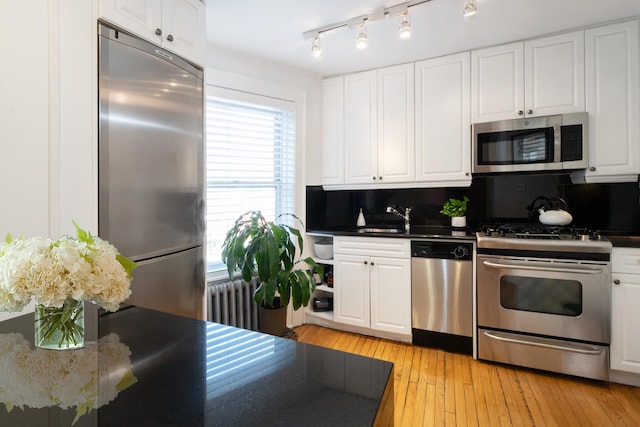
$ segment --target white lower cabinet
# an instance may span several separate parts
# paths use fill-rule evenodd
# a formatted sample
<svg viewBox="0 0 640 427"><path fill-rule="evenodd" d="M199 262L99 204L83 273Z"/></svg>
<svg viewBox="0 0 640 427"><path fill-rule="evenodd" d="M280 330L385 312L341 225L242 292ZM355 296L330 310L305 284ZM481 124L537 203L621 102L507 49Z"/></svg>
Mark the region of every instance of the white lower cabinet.
<svg viewBox="0 0 640 427"><path fill-rule="evenodd" d="M614 248L612 259L612 330L610 352L610 368L614 370L636 374L640 374L640 335L637 330L640 323L640 248Z"/></svg>
<svg viewBox="0 0 640 427"><path fill-rule="evenodd" d="M335 237L334 242L334 321L338 323L405 336L411 336L411 312L410 241L405 239L383 238Z"/></svg>

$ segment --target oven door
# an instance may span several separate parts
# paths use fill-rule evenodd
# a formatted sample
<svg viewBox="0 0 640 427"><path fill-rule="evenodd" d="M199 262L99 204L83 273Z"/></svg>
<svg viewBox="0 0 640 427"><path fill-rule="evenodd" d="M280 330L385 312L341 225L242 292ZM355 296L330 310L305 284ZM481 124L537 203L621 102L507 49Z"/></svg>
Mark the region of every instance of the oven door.
<svg viewBox="0 0 640 427"><path fill-rule="evenodd" d="M609 263L539 259L478 255L478 276L478 326L483 327L606 344L610 343L610 309L611 299Z"/></svg>

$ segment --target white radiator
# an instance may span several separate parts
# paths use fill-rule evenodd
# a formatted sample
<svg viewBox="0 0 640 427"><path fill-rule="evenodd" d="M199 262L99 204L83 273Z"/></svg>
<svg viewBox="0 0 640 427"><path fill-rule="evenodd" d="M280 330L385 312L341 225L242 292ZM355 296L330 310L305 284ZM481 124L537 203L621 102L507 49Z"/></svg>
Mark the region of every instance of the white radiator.
<svg viewBox="0 0 640 427"><path fill-rule="evenodd" d="M246 329L257 330L258 322L257 305L253 299L253 294L258 285L256 278L248 283L240 279L208 286L209 299L208 304L208 320L215 322Z"/></svg>

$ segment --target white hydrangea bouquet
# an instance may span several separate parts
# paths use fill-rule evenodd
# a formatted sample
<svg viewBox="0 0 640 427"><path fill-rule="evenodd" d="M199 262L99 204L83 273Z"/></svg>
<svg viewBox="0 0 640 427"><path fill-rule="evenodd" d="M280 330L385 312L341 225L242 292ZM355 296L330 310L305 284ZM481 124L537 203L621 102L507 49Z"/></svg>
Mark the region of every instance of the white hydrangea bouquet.
<svg viewBox="0 0 640 427"><path fill-rule="evenodd" d="M57 406L63 409L76 408L76 414L73 424L83 415L114 400L121 391L137 382L132 369L129 347L121 343L117 334L106 335L97 342L91 342L84 348L71 352L53 352L41 349L32 349L29 342L19 333L0 334L0 398L9 413L15 407L42 408L52 406Z"/></svg>
<svg viewBox="0 0 640 427"><path fill-rule="evenodd" d="M74 222L77 232L77 238L64 236L56 240L38 237L14 240L9 233L4 243L0 244L0 311L21 311L31 300L35 298L35 329L36 345L45 348L63 349L83 347L84 343L84 301L90 301L109 311L116 311L121 303L129 297L131 278L136 264L121 253L110 243L83 230Z"/></svg>

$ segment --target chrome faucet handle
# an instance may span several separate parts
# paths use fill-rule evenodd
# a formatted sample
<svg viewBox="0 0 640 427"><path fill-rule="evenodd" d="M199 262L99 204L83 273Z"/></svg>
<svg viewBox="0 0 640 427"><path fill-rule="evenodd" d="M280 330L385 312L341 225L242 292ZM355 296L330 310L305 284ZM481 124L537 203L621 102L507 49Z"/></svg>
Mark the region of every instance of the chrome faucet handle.
<svg viewBox="0 0 640 427"><path fill-rule="evenodd" d="M405 230L408 234L410 231L410 213L412 209L411 207L408 207L404 208L404 214L405 226Z"/></svg>

